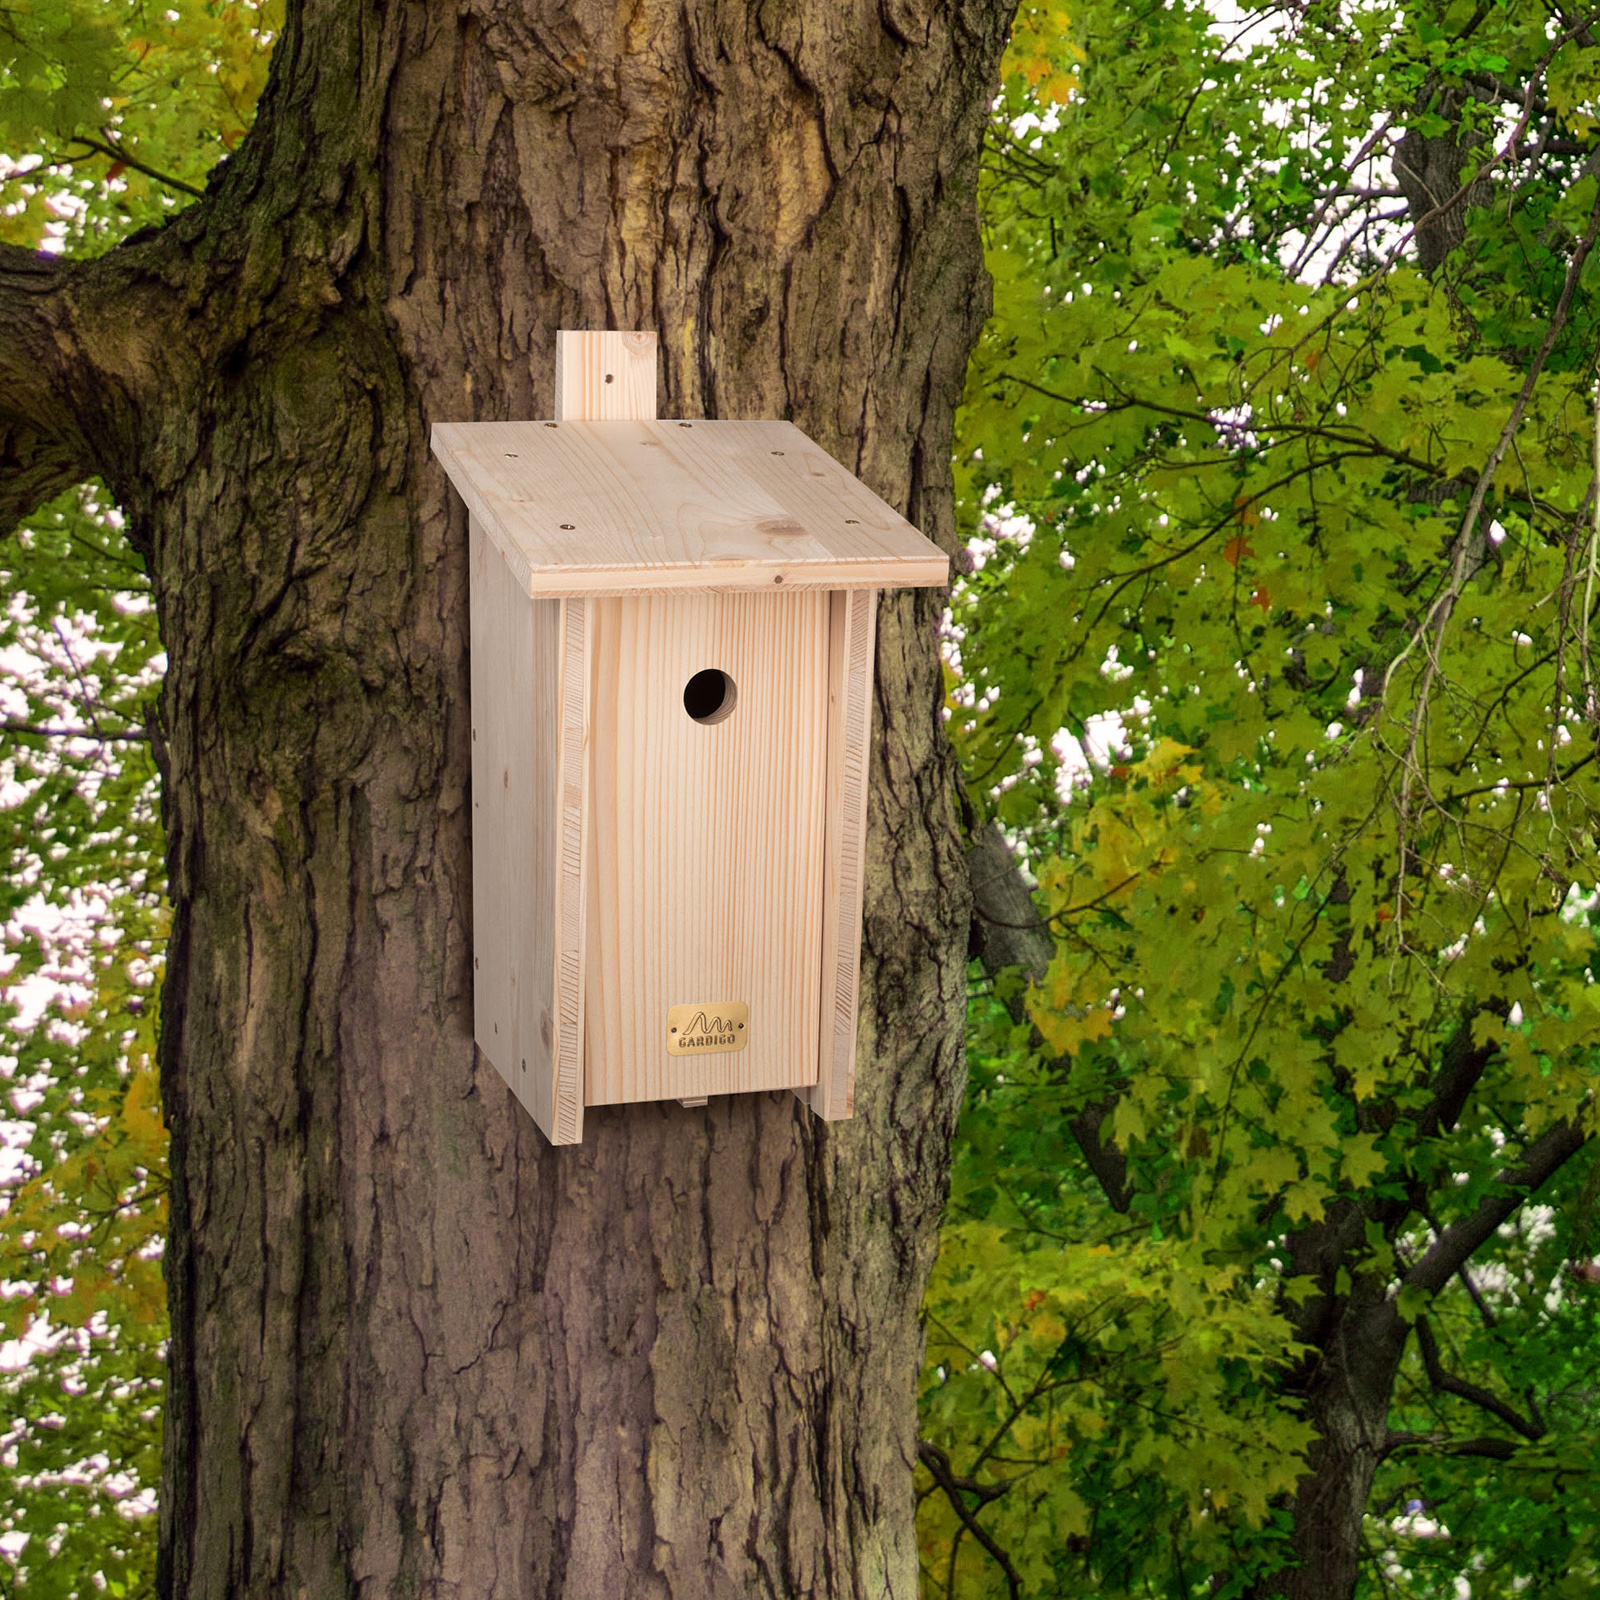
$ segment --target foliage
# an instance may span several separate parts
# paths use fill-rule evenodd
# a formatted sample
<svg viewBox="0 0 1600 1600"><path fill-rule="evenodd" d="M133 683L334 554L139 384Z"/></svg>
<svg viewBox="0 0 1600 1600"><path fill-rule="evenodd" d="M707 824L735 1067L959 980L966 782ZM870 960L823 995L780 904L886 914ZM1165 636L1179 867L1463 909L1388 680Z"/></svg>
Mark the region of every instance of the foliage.
<svg viewBox="0 0 1600 1600"><path fill-rule="evenodd" d="M1600 1392L1594 1380L1600 1345L1600 1306L1590 1254L1594 1242L1586 1221L1600 1169L1592 1160L1583 1170L1564 1170L1500 1241L1493 1259L1471 1273L1473 1293L1459 1292L1438 1303L1429 1320L1443 1363L1457 1372L1486 1374L1494 1394L1514 1399L1549 1426L1545 1436L1525 1443L1502 1465L1485 1472L1483 1458L1434 1452L1426 1441L1442 1437L1469 1438L1480 1432L1481 1407L1433 1389L1419 1357L1407 1365L1397 1399L1394 1428L1424 1441L1420 1451L1400 1450L1386 1463L1373 1492L1376 1506L1390 1512L1420 1503L1426 1514L1371 1519L1398 1548L1384 1560L1393 1593L1454 1600L1457 1576L1469 1573L1474 1596L1531 1592L1556 1597L1592 1594L1600 1553Z"/></svg>
<svg viewBox="0 0 1600 1600"><path fill-rule="evenodd" d="M1139 1225L1106 1228L1103 1201L1074 1158L1070 1091L1027 1047L1027 1037L990 996L976 1003L969 1051L973 1078L961 1132L945 1243L928 1293L921 1532L930 1593L983 1593L988 1570L947 1488L959 1476L979 1504L1005 1496L1000 1548L1024 1596L1082 1592L1135 1593L1149 1576L1194 1564L1196 1579L1209 1568L1268 1560L1282 1533L1270 1501L1293 1487L1310 1430L1275 1391L1272 1371L1295 1341L1268 1288L1184 1239Z"/></svg>
<svg viewBox="0 0 1600 1600"><path fill-rule="evenodd" d="M142 723L161 666L154 613L141 573L109 513L82 490L36 517L5 550L6 615L0 623L0 660L6 664L5 802L0 814L9 860L3 883L10 967L4 1045L14 1115L0 1234L0 1326L17 1364L0 1379L7 1418L0 1460L0 1525L16 1564L13 1592L23 1597L93 1593L99 1576L113 1593L153 1593L153 1496L159 1472L159 1405L164 1363L165 1303L159 1260L165 1209L165 1144L153 1065L157 980L165 928L154 768Z"/></svg>
<svg viewBox="0 0 1600 1600"><path fill-rule="evenodd" d="M1003 990L974 1009L974 1081L946 1246L931 1292L922 1522L930 1593L1237 1594L1286 1558L1290 1488L1310 1449L1303 1307L1379 1286L1417 1323L1390 1411L1396 1437L1374 1490L1372 1583L1417 1596L1449 1593L1469 1562L1477 1595L1594 1586L1595 1292L1585 1275L1593 1165L1571 1164L1442 1291L1406 1284L1410 1267L1503 1190L1499 1173L1590 1106L1596 1040L1593 627L1598 564L1590 477L1600 49L1564 14L1530 4L1249 6L1231 43L1196 5L1088 0L1023 10L998 119L987 199L997 313L975 366L957 470L975 553L952 620L952 725L979 798L1026 847L1059 943L1051 973L1025 999ZM37 1347L4 1381L11 1421L0 1460L19 1594L147 1593L155 1473L163 1162L150 1059L163 913L144 702L160 657L140 571L93 495L54 506L7 552L6 658L19 676L5 743L11 988L56 969L69 991L36 1020L10 1009L11 1093L27 1139L0 1227L5 1326ZM91 253L173 213L247 129L281 16L275 0L172 5L13 0L0 13L0 240ZM1451 146L1473 207L1438 271L1406 264L1442 221L1407 204L1393 172ZM1102 1108L1126 1169L1112 1209L1071 1150L1085 1108ZM1367 1223L1324 1282L1290 1271L1291 1250L1344 1206ZM1440 1114L1440 1072L1465 1055L1478 1065L1460 1106ZM41 908L73 914L78 947Z"/></svg>
<svg viewBox="0 0 1600 1600"><path fill-rule="evenodd" d="M996 311L974 364L956 464L973 554L951 620L951 725L979 800L1016 837L1034 869L1058 953L995 1062L1049 1104L1057 1135L1096 1108L1127 1165L1119 1215L1073 1178L1074 1220L1050 1223L1078 1243L1051 1256L1022 1216L1003 1233L961 1191L931 1312L969 1347L1044 1351L1023 1330L1028 1296L1044 1288L1070 1343L1090 1343L1122 1269L1119 1334L1142 1350L1105 1381L1152 1392L1170 1328L1198 1361L1195 1322L1252 1329L1243 1359L1265 1463L1296 1452L1307 1376L1331 1351L1297 1355L1289 1334L1386 1296L1443 1331L1480 1390L1549 1424L1535 1446L1484 1406L1440 1397L1410 1341L1390 1427L1429 1436L1391 1451L1375 1495L1453 1505L1450 1541L1411 1539L1372 1522L1370 1580L1418 1595L1473 1554L1475 1595L1562 1573L1591 1586L1592 1479L1561 1497L1567 1568L1541 1555L1492 1504L1549 1489L1594 1441L1594 1401L1556 1357L1592 1333L1592 1291L1558 1262L1581 1247L1560 1219L1541 1255L1492 1234L1474 1270L1524 1283L1521 1302L1421 1283L1469 1221L1515 1203L1501 1177L1590 1117L1600 1030L1596 919L1594 412L1597 44L1570 20L1534 4L1249 6L1229 36L1198 6L1088 0L1069 19L1032 9L998 111L986 199ZM1034 1377L970 1365L941 1362L989 1395L990 1436L930 1403L930 1441L974 1487L963 1498L1036 1593L1239 1592L1280 1558L1271 1539L1248 1553L1239 1530L1274 1528L1260 1498L1205 1503L1240 1459L1230 1434L1201 1435L1097 1523L1072 1510L1135 1458L1157 1462L1161 1429L1124 1412L1108 1449L1065 1422L1059 1467L1017 1441L1044 1423L1043 1397L998 1433ZM972 1537L957 1568L947 1562L957 1512L925 1476L930 1593L1005 1594L1004 1566ZM1024 1169L1039 1129L1006 1134L990 1080L969 1114ZM1443 145L1461 186L1408 208L1403 182ZM1363 1223L1323 1274L1294 1274L1352 1216ZM1431 274L1411 263L1451 214L1462 228ZM1464 1409L1513 1459L1465 1454ZM1014 1487L992 1495L1007 1455L1030 1463ZM1105 1404L1047 1387L1057 1411ZM1061 1538L1087 1539L1069 1582Z"/></svg>
<svg viewBox="0 0 1600 1600"><path fill-rule="evenodd" d="M166 922L150 726L162 660L148 583L114 511L90 485L38 513L0 555L1 619L0 827L9 861L1 885L9 950L0 1065L10 1081L9 1161L0 1171L0 1333L7 1339L0 1374L0 1545L16 1596L153 1595L156 1494L166 1325L160 1254L165 1214L165 1147L153 1060L157 986ZM120 0L20 0L0 6L0 242L93 254L176 211L248 129L282 13L281 0L179 0L157 9Z"/></svg>
<svg viewBox="0 0 1600 1600"><path fill-rule="evenodd" d="M282 23L283 0L178 0L157 7L133 0L9 0L0 7L0 241L33 247L52 236L79 254L104 250L135 229L162 221L187 197L201 192L208 173L245 135L264 86L271 45Z"/></svg>

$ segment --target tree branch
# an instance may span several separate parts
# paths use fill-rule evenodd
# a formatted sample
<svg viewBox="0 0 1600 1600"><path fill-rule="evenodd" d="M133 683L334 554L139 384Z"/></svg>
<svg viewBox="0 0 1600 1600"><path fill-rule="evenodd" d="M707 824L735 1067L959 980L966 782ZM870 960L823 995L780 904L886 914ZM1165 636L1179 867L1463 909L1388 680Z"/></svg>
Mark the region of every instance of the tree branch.
<svg viewBox="0 0 1600 1600"><path fill-rule="evenodd" d="M80 135L73 135L73 142L84 146L90 153L104 156L111 162L137 171L163 185L196 198L204 198L204 190L167 174L143 162L121 145L113 145Z"/></svg>
<svg viewBox="0 0 1600 1600"><path fill-rule="evenodd" d="M0 722L0 733L24 734L44 737L86 740L104 743L150 742L149 733L140 730L104 732L92 727L52 726L4 717Z"/></svg>
<svg viewBox="0 0 1600 1600"><path fill-rule="evenodd" d="M91 260L73 261L0 243L0 538L48 499L91 476L103 476L114 491L143 468L142 427L147 396L159 396L166 407L179 406L204 366L196 336L194 302L180 291L187 268L182 242L163 229Z"/></svg>
<svg viewBox="0 0 1600 1600"><path fill-rule="evenodd" d="M1530 1442L1541 1438L1546 1430L1540 1422L1523 1418L1517 1411L1487 1389L1446 1372L1443 1367L1436 1338L1426 1317L1419 1316L1415 1324L1419 1348L1430 1381L1436 1391L1451 1394L1467 1400L1500 1420Z"/></svg>
<svg viewBox="0 0 1600 1600"><path fill-rule="evenodd" d="M967 861L974 911L972 951L991 975L1003 968L1022 968L1035 982L1043 977L1054 954L1054 939L1039 913L1001 830L992 821L977 832L968 850ZM1012 1020L1021 1023L1020 1002Z"/></svg>
<svg viewBox="0 0 1600 1600"><path fill-rule="evenodd" d="M1112 1094L1090 1105L1071 1120L1071 1127L1082 1154L1113 1209L1121 1215L1128 1212L1132 1198L1127 1189L1127 1162L1122 1150L1114 1144L1103 1142L1101 1130L1105 1122L1115 1108L1119 1097Z"/></svg>
<svg viewBox="0 0 1600 1600"><path fill-rule="evenodd" d="M1587 1143L1587 1135L1571 1123L1560 1123L1548 1130L1528 1148L1521 1166L1498 1175L1498 1190L1484 1199L1474 1213L1447 1226L1403 1280L1404 1284L1436 1293L1490 1236L1522 1205L1526 1197L1541 1186Z"/></svg>
<svg viewBox="0 0 1600 1600"><path fill-rule="evenodd" d="M1492 1330L1496 1327L1498 1320L1488 1306L1465 1264L1458 1269L1458 1276L1473 1302L1485 1327Z"/></svg>
<svg viewBox="0 0 1600 1600"><path fill-rule="evenodd" d="M991 977L1005 969L1020 969L1036 982L1043 977L1054 954L1055 942L1047 922L1041 917L1001 830L992 821L976 832L967 857L974 911L970 949ZM1101 1142L1101 1128L1117 1102L1114 1094L1087 1107L1071 1119L1071 1127L1084 1159L1115 1211L1126 1214L1129 1207L1125 1156L1115 1145ZM1019 991L1007 1004L1008 1013L1019 1027L1028 1021L1023 996ZM1036 1028L1030 1030L1033 1047L1048 1054L1048 1047Z"/></svg>
<svg viewBox="0 0 1600 1600"><path fill-rule="evenodd" d="M927 1441L918 1441L918 1457L942 1490L965 1527L999 1565L1006 1579L1011 1600L1021 1600L1022 1592L1020 1578L1006 1553L976 1519L962 1496L962 1491L944 1452Z"/></svg>
<svg viewBox="0 0 1600 1600"><path fill-rule="evenodd" d="M0 244L0 537L10 533L23 515L96 471L92 456L67 397L69 388L63 368L72 358L71 318L64 291L72 266L58 258Z"/></svg>
<svg viewBox="0 0 1600 1600"><path fill-rule="evenodd" d="M1426 1449L1439 1455L1479 1457L1507 1461L1516 1455L1519 1446L1512 1441L1500 1438L1484 1437L1466 1440L1452 1440L1447 1436L1435 1433L1391 1432L1386 1439L1383 1452L1385 1456L1405 1450Z"/></svg>
<svg viewBox="0 0 1600 1600"><path fill-rule="evenodd" d="M1489 1045L1474 1047L1472 1039L1473 1012L1462 1020L1444 1047L1439 1069L1434 1079L1431 1099L1418 1121L1419 1139L1429 1139L1453 1130L1468 1097L1496 1052L1497 1046Z"/></svg>

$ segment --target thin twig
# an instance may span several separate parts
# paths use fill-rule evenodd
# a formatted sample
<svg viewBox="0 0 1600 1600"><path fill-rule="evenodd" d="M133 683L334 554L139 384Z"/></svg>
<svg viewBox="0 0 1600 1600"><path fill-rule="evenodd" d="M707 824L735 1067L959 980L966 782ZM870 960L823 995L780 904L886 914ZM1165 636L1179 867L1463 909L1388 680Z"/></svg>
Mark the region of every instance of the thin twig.
<svg viewBox="0 0 1600 1600"><path fill-rule="evenodd" d="M72 671L84 695L84 704L97 737L101 732L95 710L95 698L76 659L69 642L57 619L52 619L52 629L66 656Z"/></svg>
<svg viewBox="0 0 1600 1600"><path fill-rule="evenodd" d="M981 1525L967 1505L944 1452L926 1440L919 1440L917 1448L918 1456L940 1487L965 1527L999 1565L1006 1579L1011 1600L1022 1600L1022 1590L1020 1578L1007 1554Z"/></svg>
<svg viewBox="0 0 1600 1600"><path fill-rule="evenodd" d="M107 157L111 161L132 169L168 187L197 198L205 198L203 190L152 167L134 156L123 147L101 142L83 135L72 135L72 142L83 146L91 152Z"/></svg>
<svg viewBox="0 0 1600 1600"><path fill-rule="evenodd" d="M104 732L96 728L53 726L28 722L19 719L5 718L0 720L0 732L86 740L108 743L149 743L149 735L142 731Z"/></svg>
<svg viewBox="0 0 1600 1600"><path fill-rule="evenodd" d="M1582 624L1579 635L1581 665L1585 692L1585 715L1591 724L1600 724L1600 700L1597 696L1590 660L1590 634L1594 612L1597 566L1600 562L1600 492L1594 495L1593 521L1589 544ZM1593 458L1595 483L1600 486L1600 379L1596 381L1593 427Z"/></svg>
<svg viewBox="0 0 1600 1600"><path fill-rule="evenodd" d="M1587 230L1575 250L1552 319L1488 462L1477 480L1455 544L1450 581L1419 628L1387 668L1379 696L1384 697L1394 674L1419 639L1423 639L1438 620L1434 644L1435 648L1463 582L1466 555L1496 473L1524 419L1536 382L1566 323L1578 278L1600 230L1600 198L1592 209Z"/></svg>
<svg viewBox="0 0 1600 1600"><path fill-rule="evenodd" d="M1418 641L1423 641L1425 661L1410 716L1406 745L1401 757L1402 775L1398 804L1397 873L1394 932L1398 948L1404 948L1407 902L1406 861L1411 815L1411 780L1421 778L1416 752L1426 723L1430 692L1441 673L1440 652L1454 607L1470 575L1467 570L1468 555L1494 478L1521 426L1538 379L1565 325L1581 272L1600 231L1600 200L1597 196L1585 233L1574 250L1558 301L1545 334L1495 446L1476 483L1455 542L1449 580L1418 629L1387 666L1377 699L1383 704L1396 671Z"/></svg>
<svg viewBox="0 0 1600 1600"><path fill-rule="evenodd" d="M1419 1316L1416 1325L1419 1349L1430 1381L1436 1390L1467 1400L1500 1420L1529 1442L1537 1442L1547 1431L1542 1423L1522 1417L1514 1408L1488 1390L1444 1371L1436 1338L1426 1317Z"/></svg>
<svg viewBox="0 0 1600 1600"><path fill-rule="evenodd" d="M1375 269L1362 281L1352 286L1346 299L1359 298L1381 281L1424 226L1444 215L1468 196L1472 188L1512 155L1531 117L1536 87L1563 46L1600 19L1600 10L1596 10L1554 39L1530 74L1521 113L1504 142L1476 172L1448 198L1415 220ZM1330 312L1286 351L1290 365L1305 344L1330 328L1340 313L1336 310Z"/></svg>
<svg viewBox="0 0 1600 1600"><path fill-rule="evenodd" d="M1458 1269L1458 1276L1477 1309L1486 1329L1493 1331L1497 1326L1497 1319L1484 1299L1480 1290L1471 1276L1466 1263Z"/></svg>

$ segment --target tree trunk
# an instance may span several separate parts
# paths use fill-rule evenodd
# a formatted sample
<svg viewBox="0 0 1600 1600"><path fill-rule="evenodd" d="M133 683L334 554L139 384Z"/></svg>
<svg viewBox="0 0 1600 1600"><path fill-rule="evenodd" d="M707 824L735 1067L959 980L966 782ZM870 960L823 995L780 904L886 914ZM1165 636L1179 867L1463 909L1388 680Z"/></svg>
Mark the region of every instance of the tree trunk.
<svg viewBox="0 0 1600 1600"><path fill-rule="evenodd" d="M1408 127L1394 154L1393 171L1416 231L1415 246L1418 269L1431 276L1465 240L1467 209L1489 205L1495 188L1489 178L1476 179L1463 188L1460 177L1468 160L1480 161L1487 140L1481 129L1469 129L1463 124L1468 95L1459 89L1440 89L1431 84L1418 100L1417 115L1442 118L1448 130L1440 134L1425 134L1417 126Z"/></svg>
<svg viewBox="0 0 1600 1600"><path fill-rule="evenodd" d="M1341 1326L1341 1334L1321 1354L1307 1394L1307 1417L1319 1431L1292 1504L1294 1566L1263 1587L1262 1593L1286 1600L1354 1600L1364 1554L1364 1520L1373 1479L1388 1445L1388 1410L1405 1338L1385 1337L1375 1328L1361 1328L1365 1343L1358 1341L1355 1330Z"/></svg>
<svg viewBox="0 0 1600 1600"><path fill-rule="evenodd" d="M935 538L951 543L951 415L986 303L974 201L978 152L1013 0L795 0L783 5L535 0L455 7L306 0L292 11L255 132L193 210L99 262L23 284L41 358L18 375L57 400L89 371L96 401L29 418L20 387L0 411L9 455L32 440L40 486L76 467L104 471L152 565L170 664L159 729L175 918L164 1004L163 1081L172 1138L171 1353L160 1592L176 1597L915 1596L919 1582L911 1498L921 1289L931 1261L959 1095L968 909L935 641L940 596L887 598L880 613L856 1119L824 1127L786 1093L589 1112L581 1147L550 1149L472 1044L466 523L426 448L433 421L549 415L557 327L655 327L663 343L662 415L792 418Z"/></svg>

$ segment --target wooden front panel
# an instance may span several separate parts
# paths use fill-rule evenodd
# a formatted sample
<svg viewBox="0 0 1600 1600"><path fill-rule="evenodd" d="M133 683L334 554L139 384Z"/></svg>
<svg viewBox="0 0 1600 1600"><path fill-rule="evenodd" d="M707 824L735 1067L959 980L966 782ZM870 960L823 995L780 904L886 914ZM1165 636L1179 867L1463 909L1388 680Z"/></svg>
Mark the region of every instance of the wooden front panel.
<svg viewBox="0 0 1600 1600"><path fill-rule="evenodd" d="M671 1099L814 1084L818 1075L828 718L829 596L809 594L649 596L589 601L591 679L586 992L586 1104ZM737 1050L670 1054L668 1011L729 1002L747 1005L748 1040ZM712 724L692 721L682 698L689 679L706 668L725 672L736 686L733 710Z"/></svg>

